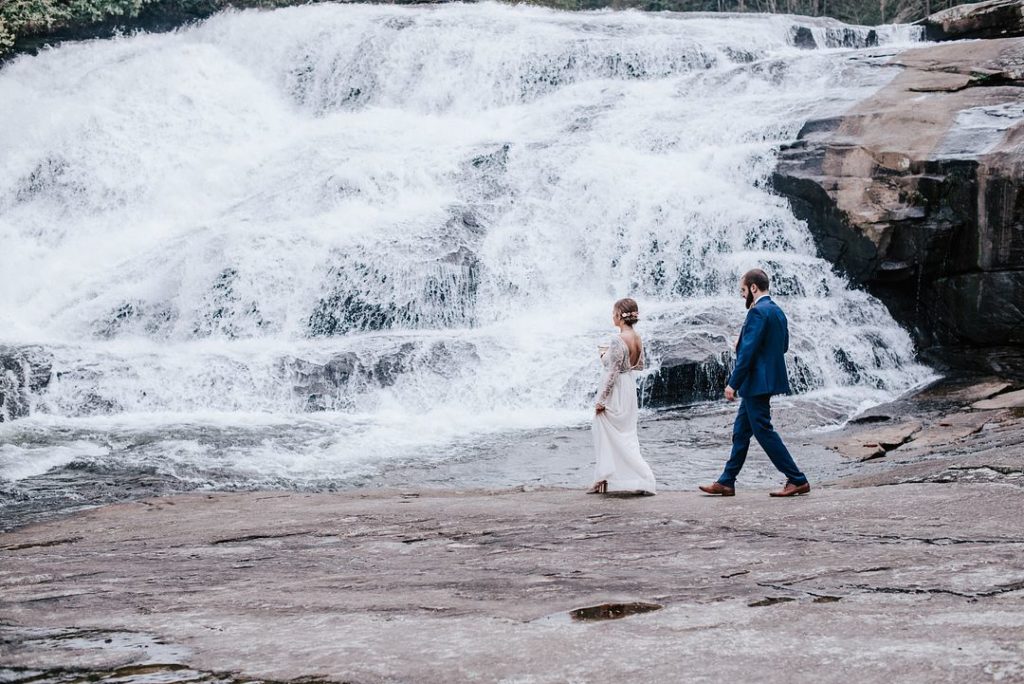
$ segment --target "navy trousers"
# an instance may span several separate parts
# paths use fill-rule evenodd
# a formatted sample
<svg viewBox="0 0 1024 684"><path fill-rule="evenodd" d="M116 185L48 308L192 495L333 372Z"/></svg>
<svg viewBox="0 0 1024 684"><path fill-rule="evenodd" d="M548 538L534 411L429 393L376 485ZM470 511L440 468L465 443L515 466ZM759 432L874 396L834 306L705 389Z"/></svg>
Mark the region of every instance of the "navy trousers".
<svg viewBox="0 0 1024 684"><path fill-rule="evenodd" d="M733 443L731 455L718 482L723 485L732 487L745 462L751 439L753 436L764 450L775 467L785 475L788 481L798 485L806 483L807 479L797 466L788 450L771 423L770 394L743 398L740 404L733 428Z"/></svg>

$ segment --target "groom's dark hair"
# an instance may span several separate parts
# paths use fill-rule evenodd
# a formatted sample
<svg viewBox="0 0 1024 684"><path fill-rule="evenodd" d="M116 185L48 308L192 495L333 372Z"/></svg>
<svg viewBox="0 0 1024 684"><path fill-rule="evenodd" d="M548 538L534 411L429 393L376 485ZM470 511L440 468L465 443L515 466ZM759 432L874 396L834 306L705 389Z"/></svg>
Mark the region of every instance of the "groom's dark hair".
<svg viewBox="0 0 1024 684"><path fill-rule="evenodd" d="M770 283L768 275L762 269L752 269L745 273L742 278L742 283L749 287L752 285L756 286L760 291L768 292Z"/></svg>

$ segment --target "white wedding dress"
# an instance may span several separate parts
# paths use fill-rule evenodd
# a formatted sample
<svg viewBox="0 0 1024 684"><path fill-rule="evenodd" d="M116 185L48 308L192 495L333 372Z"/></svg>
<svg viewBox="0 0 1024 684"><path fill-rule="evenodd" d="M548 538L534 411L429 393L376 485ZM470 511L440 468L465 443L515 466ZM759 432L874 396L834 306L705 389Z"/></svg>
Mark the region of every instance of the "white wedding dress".
<svg viewBox="0 0 1024 684"><path fill-rule="evenodd" d="M629 491L655 493L655 479L651 469L641 456L638 435L638 406L635 370L642 370L644 366L643 350L636 366L631 365L628 347L619 335L613 335L608 348L602 359L605 370L604 380L598 392L597 403L605 405L606 411L595 414L592 430L596 455L596 471L595 482L607 481L607 491Z"/></svg>

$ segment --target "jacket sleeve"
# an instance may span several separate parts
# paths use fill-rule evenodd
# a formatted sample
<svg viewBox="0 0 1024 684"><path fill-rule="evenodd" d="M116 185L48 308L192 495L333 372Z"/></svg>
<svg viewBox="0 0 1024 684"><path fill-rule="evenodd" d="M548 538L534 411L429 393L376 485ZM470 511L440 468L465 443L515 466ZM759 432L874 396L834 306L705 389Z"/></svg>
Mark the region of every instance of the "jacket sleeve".
<svg viewBox="0 0 1024 684"><path fill-rule="evenodd" d="M727 384L737 391L746 380L749 373L756 353L762 344L767 327L764 313L754 306L748 312L741 335L740 342L738 346L735 366Z"/></svg>

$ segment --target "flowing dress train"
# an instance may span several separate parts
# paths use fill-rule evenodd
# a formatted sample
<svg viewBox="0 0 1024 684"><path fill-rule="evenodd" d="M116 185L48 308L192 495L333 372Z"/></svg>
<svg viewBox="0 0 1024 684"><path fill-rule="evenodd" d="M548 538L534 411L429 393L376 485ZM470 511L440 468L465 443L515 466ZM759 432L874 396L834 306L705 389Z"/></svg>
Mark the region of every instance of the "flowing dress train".
<svg viewBox="0 0 1024 684"><path fill-rule="evenodd" d="M651 469L641 456L638 435L638 406L635 370L641 370L644 366L643 351L636 366L631 365L628 347L619 335L614 335L602 359L605 370L604 380L598 394L597 401L606 407L605 411L595 414L592 430L596 455L596 467L595 482L608 481L608 491L641 491L653 494L656 487L654 475Z"/></svg>

